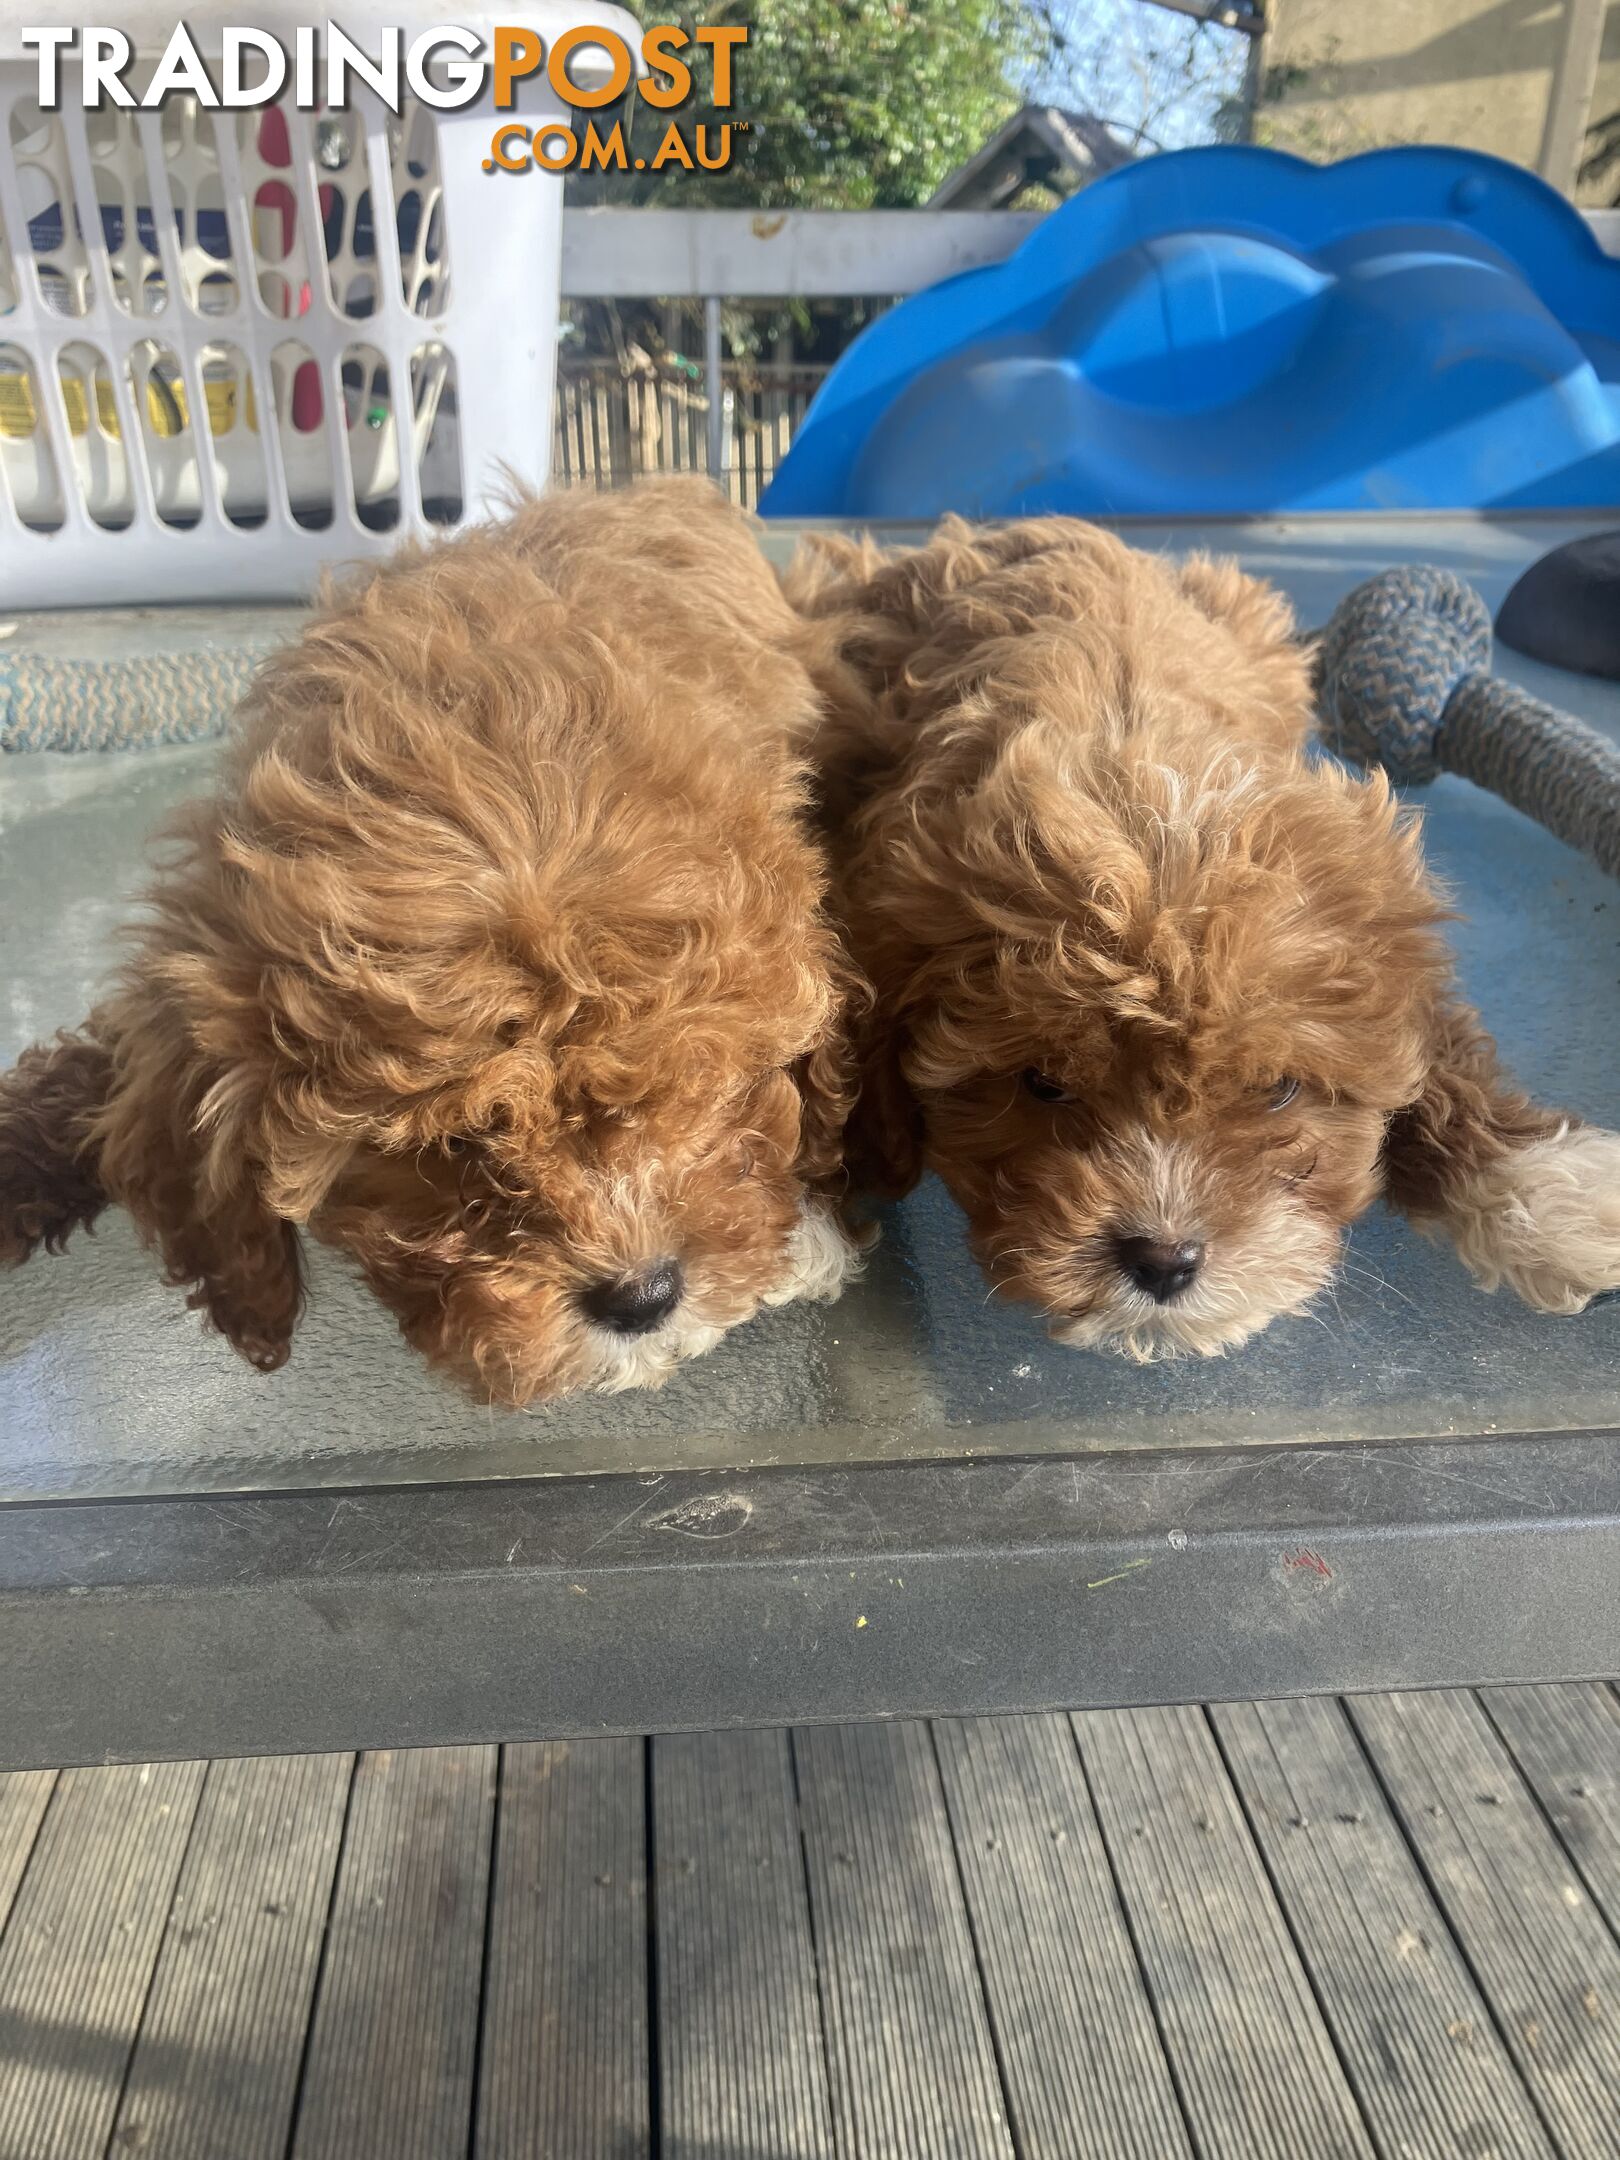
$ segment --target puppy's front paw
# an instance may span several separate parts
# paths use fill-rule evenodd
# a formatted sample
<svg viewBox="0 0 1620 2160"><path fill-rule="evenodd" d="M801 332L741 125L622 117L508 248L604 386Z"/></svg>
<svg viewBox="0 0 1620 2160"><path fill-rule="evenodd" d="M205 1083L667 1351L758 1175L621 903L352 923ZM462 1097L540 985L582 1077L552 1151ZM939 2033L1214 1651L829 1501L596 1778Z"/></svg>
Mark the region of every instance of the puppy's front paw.
<svg viewBox="0 0 1620 2160"><path fill-rule="evenodd" d="M1451 1198L1443 1223L1480 1287L1491 1292L1504 1283L1537 1311L1565 1315L1579 1313L1597 1296L1620 1289L1620 1134L1593 1127L1575 1127L1514 1150L1467 1181Z"/></svg>
<svg viewBox="0 0 1620 2160"><path fill-rule="evenodd" d="M790 1239L787 1271L777 1285L763 1297L766 1306L777 1306L801 1299L825 1302L836 1300L850 1281L861 1272L862 1251L842 1223L835 1207L819 1199L805 1200L799 1221Z"/></svg>

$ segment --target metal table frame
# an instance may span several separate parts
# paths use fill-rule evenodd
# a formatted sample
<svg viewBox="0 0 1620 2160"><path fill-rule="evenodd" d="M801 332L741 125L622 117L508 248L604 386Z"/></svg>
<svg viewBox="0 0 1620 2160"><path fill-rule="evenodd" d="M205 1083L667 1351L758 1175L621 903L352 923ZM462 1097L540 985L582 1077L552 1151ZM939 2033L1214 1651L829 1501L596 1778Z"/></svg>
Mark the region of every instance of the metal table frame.
<svg viewBox="0 0 1620 2160"><path fill-rule="evenodd" d="M1199 1449L837 1469L784 1469L11 1506L0 1517L0 1767L433 1743L1593 1677L1620 1672L1620 1429L1576 1434L1304 1448Z"/></svg>
<svg viewBox="0 0 1620 2160"><path fill-rule="evenodd" d="M879 1463L621 1473L334 1485L296 1469L274 1489L15 1499L0 1505L0 1768L743 1725L1595 1677L1620 1674L1620 1384L1611 1405L1588 1369L1580 1391L1471 1437L1401 1437L1410 1409L1375 1443L1191 1446L1199 1427L1182 1416L1173 1447L1103 1446L1096 1424L1063 1452ZM1439 515L1134 529L1147 542L1258 547L1276 563L1309 552L1314 606L1374 560L1433 553L1499 585L1519 559L1566 535L1556 519L1465 520ZM216 1454L236 1453L235 1413L214 1413ZM989 1437L967 1422L963 1457ZM1539 1419L1579 1431L1522 1431Z"/></svg>

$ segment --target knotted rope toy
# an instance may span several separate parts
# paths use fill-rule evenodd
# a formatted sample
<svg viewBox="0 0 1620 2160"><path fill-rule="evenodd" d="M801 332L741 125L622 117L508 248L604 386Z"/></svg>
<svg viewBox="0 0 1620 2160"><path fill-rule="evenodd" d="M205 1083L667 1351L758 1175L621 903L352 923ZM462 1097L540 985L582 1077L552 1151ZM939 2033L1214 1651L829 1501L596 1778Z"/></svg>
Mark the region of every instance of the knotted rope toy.
<svg viewBox="0 0 1620 2160"><path fill-rule="evenodd" d="M1441 567L1416 565L1384 572L1353 590L1336 610L1316 646L1316 679L1323 738L1330 748L1360 763L1381 765L1396 784L1419 784L1450 770L1490 790L1593 858L1609 875L1620 876L1620 750L1591 727L1491 674L1491 620L1484 602L1468 583Z"/></svg>
<svg viewBox="0 0 1620 2160"><path fill-rule="evenodd" d="M117 751L220 735L263 661L285 638L256 636L233 648L139 655L126 660L99 661L0 651L0 751Z"/></svg>

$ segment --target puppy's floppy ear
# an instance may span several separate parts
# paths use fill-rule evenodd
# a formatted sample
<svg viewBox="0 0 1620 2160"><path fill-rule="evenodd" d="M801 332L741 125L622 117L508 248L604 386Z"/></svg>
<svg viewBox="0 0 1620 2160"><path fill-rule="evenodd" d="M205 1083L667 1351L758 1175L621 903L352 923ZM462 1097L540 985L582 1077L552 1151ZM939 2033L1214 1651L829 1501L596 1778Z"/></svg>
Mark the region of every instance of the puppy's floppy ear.
<svg viewBox="0 0 1620 2160"><path fill-rule="evenodd" d="M1392 1118L1385 1141L1384 1160L1387 1192L1395 1205L1413 1216L1441 1218L1455 1189L1492 1169L1506 1154L1555 1133L1570 1122L1536 1105L1502 1072L1494 1043L1475 1013L1453 996L1443 997L1432 1017L1427 1066L1420 1095Z"/></svg>
<svg viewBox="0 0 1620 2160"><path fill-rule="evenodd" d="M266 1373L284 1364L303 1301L302 1261L295 1230L264 1203L244 1141L244 1105L233 1097L231 1069L200 1048L165 991L138 974L100 1022L106 1032L110 1070L106 1099L88 1128L101 1182L108 1196L127 1208L145 1238L159 1248L170 1283L189 1287L188 1306L202 1311L243 1357Z"/></svg>
<svg viewBox="0 0 1620 2160"><path fill-rule="evenodd" d="M1453 996L1441 999L1432 1018L1428 1065L1419 1096L1392 1118L1385 1142L1384 1167L1387 1197L1420 1227L1445 1233L1482 1287L1492 1291L1504 1282L1539 1311L1577 1313L1596 1295L1620 1288L1620 1137L1534 1104L1502 1071L1494 1044L1473 1012Z"/></svg>
<svg viewBox="0 0 1620 2160"><path fill-rule="evenodd" d="M873 1013L859 1043L858 1097L849 1125L846 1145L851 1189L885 1198L899 1198L915 1186L922 1175L924 1131L921 1109L903 1072L904 1028L898 1021Z"/></svg>
<svg viewBox="0 0 1620 2160"><path fill-rule="evenodd" d="M1247 575L1234 562L1193 555L1181 567L1177 578L1182 592L1203 615L1227 629L1236 640L1253 673L1246 684L1235 684L1248 710L1269 707L1288 722L1298 725L1309 712L1311 697L1311 653L1299 636L1291 604L1280 591Z"/></svg>
<svg viewBox="0 0 1620 2160"><path fill-rule="evenodd" d="M1280 590L1250 577L1234 561L1193 554L1180 566L1179 581L1184 595L1209 619L1226 624L1255 657L1294 645L1295 621L1290 603Z"/></svg>
<svg viewBox="0 0 1620 2160"><path fill-rule="evenodd" d="M127 1208L146 1240L159 1246L170 1282L191 1286L190 1305L204 1310L239 1352L264 1371L284 1362L302 1299L301 1265L295 1233L258 1200L235 1132L204 1133L203 1097L215 1073L192 1045L161 990L132 984L121 1001L94 1014L83 1030L25 1052L14 1070L0 1078L0 1265L21 1263L39 1246L59 1252L75 1229L90 1226L110 1199Z"/></svg>
<svg viewBox="0 0 1620 2160"><path fill-rule="evenodd" d="M871 991L839 941L830 934L821 959L835 989L832 1008L821 1037L790 1071L800 1097L800 1133L797 1170L810 1189L840 1198L849 1185L846 1154L849 1123L857 1095L856 1031L871 1008Z"/></svg>
<svg viewBox="0 0 1620 2160"><path fill-rule="evenodd" d="M845 1153L849 1119L855 1097L853 1056L847 1037L836 1027L790 1070L800 1097L800 1134L797 1170L806 1186L816 1191L841 1190L846 1181Z"/></svg>
<svg viewBox="0 0 1620 2160"><path fill-rule="evenodd" d="M0 1266L20 1265L41 1244L47 1252L60 1252L75 1229L90 1227L107 1202L88 1137L90 1120L104 1106L111 1080L111 1062L106 1048L89 1029L25 1050L13 1071L0 1075Z"/></svg>

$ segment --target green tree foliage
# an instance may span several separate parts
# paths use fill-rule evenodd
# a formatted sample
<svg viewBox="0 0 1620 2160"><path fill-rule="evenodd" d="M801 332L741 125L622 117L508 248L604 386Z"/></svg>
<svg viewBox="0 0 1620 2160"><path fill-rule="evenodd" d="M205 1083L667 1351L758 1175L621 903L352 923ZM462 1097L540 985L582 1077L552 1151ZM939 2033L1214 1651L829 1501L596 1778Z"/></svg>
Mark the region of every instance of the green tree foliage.
<svg viewBox="0 0 1620 2160"><path fill-rule="evenodd" d="M713 0L706 7L670 9L642 0L636 10L646 23L747 24L749 42L735 54L735 102L726 114L713 111L708 57L691 48L685 57L695 61L693 97L676 112L658 112L631 94L622 111L633 154L651 158L672 118L687 136L695 124L747 121L727 169L712 173L668 164L661 171L570 175L570 199L582 203L658 203L679 207L888 208L916 206L1022 102L1021 88L1042 57L1041 17L1023 0Z"/></svg>

